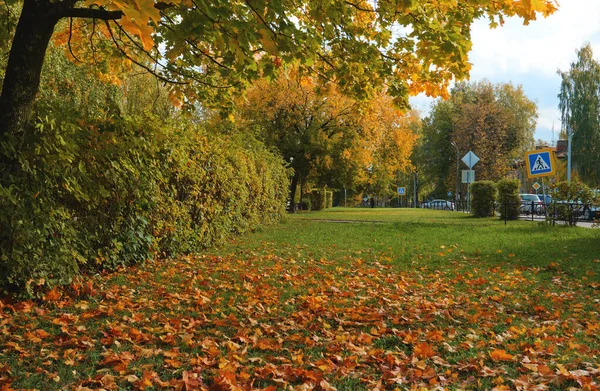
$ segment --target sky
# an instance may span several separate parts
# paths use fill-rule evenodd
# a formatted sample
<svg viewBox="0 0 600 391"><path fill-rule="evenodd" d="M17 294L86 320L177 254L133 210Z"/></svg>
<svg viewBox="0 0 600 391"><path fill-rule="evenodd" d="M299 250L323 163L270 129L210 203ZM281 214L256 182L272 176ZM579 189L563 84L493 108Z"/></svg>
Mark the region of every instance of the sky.
<svg viewBox="0 0 600 391"><path fill-rule="evenodd" d="M560 77L556 70L567 71L576 57L576 51L588 41L592 46L596 59L600 59L600 0L559 0L559 11L545 19L541 18L524 27L521 20L514 18L507 19L504 25L490 30L488 20L478 20L472 26L472 34L473 48L470 54L472 66L470 81L477 81L486 79L494 83L511 83L522 86L527 97L537 103L539 115L535 137L550 142L554 139L552 129L554 123L555 134L554 140L558 139L561 124L557 97L560 87ZM411 98L412 107L421 111L422 115L427 115L433 99L421 95Z"/></svg>

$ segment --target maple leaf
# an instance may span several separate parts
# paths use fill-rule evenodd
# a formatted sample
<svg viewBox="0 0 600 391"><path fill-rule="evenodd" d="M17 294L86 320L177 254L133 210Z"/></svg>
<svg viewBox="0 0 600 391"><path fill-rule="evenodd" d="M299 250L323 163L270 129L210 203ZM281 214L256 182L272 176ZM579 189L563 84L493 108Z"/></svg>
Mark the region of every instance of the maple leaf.
<svg viewBox="0 0 600 391"><path fill-rule="evenodd" d="M432 357L436 355L436 353L430 345L425 342L418 342L414 347L414 355L420 358L427 358Z"/></svg>
<svg viewBox="0 0 600 391"><path fill-rule="evenodd" d="M489 353L489 354L493 361L512 361L514 358L514 356L509 354L504 350L498 349L496 349Z"/></svg>

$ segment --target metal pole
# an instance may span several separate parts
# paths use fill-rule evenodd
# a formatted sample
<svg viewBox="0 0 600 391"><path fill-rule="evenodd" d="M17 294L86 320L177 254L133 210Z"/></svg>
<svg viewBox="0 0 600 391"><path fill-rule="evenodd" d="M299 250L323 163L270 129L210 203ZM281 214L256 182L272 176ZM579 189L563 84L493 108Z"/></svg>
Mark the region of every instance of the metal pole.
<svg viewBox="0 0 600 391"><path fill-rule="evenodd" d="M344 207L348 206L346 204L346 196L347 198L346 188L344 188Z"/></svg>
<svg viewBox="0 0 600 391"><path fill-rule="evenodd" d="M470 166L469 169L467 176L467 204L468 212L471 213L471 209L470 190L470 178L472 170Z"/></svg>
<svg viewBox="0 0 600 391"><path fill-rule="evenodd" d="M572 156L572 136L573 132L571 126L567 124L568 128L568 159L567 180L569 184L571 181L571 176Z"/></svg>
<svg viewBox="0 0 600 391"><path fill-rule="evenodd" d="M452 144L456 149L457 154L456 163L456 190L454 196L455 209L458 210L458 208L456 208L457 204L457 199L459 191L459 169L460 153L457 145L453 142L451 142L451 146Z"/></svg>
<svg viewBox="0 0 600 391"><path fill-rule="evenodd" d="M415 208L417 207L416 203L417 195L417 189L418 183L417 172L419 171L415 171L414 176L414 180L413 199L413 207Z"/></svg>
<svg viewBox="0 0 600 391"><path fill-rule="evenodd" d="M542 187L543 195L544 199L543 200L544 213L546 216L547 212L546 195L545 185L544 178L543 176L542 179Z"/></svg>

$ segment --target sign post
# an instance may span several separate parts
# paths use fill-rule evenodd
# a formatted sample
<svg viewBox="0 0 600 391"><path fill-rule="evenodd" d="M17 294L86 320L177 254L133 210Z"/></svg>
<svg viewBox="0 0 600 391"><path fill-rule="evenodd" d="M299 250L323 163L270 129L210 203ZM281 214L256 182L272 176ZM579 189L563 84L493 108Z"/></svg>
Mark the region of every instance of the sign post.
<svg viewBox="0 0 600 391"><path fill-rule="evenodd" d="M406 188L404 187L397 187L398 201L398 207L400 207L400 196L404 196L406 193Z"/></svg>
<svg viewBox="0 0 600 391"><path fill-rule="evenodd" d="M471 151L469 151L461 160L468 166L470 171L467 175L467 201L469 213L471 211L470 204L470 183L474 181L474 171L472 170L473 166L479 162L480 158ZM465 175L463 170L463 177Z"/></svg>

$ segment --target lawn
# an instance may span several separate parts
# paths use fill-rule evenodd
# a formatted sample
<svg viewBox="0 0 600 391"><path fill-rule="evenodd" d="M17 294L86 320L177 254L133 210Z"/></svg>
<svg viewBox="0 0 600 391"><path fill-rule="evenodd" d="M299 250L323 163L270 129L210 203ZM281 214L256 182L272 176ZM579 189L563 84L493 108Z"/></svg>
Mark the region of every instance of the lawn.
<svg viewBox="0 0 600 391"><path fill-rule="evenodd" d="M201 389L205 390L292 389L302 390L441 389L511 389L530 390L597 389L600 379L600 230L543 226L532 222L510 222L506 225L496 219L475 219L462 213L403 209L334 209L323 212L295 214L278 225L234 240L225 247L175 259L151 262L138 267L89 278L68 288L51 290L43 301L1 301L0 311L0 389Z"/></svg>

